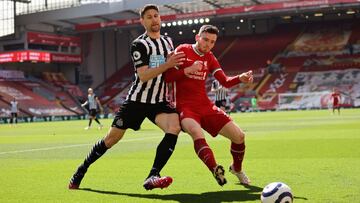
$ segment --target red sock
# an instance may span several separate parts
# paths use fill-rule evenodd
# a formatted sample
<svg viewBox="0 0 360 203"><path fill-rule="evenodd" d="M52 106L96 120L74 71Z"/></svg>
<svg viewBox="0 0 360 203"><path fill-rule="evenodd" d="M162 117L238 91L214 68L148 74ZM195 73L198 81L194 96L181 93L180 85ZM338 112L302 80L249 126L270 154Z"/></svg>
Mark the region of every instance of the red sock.
<svg viewBox="0 0 360 203"><path fill-rule="evenodd" d="M245 149L245 143L239 144L232 143L231 146L231 153L233 157L233 168L236 172L240 172L242 168L242 162L244 157Z"/></svg>
<svg viewBox="0 0 360 203"><path fill-rule="evenodd" d="M194 141L194 147L195 151L200 159L202 160L209 169L212 173L214 169L217 166L216 161L214 157L214 155L212 151L206 142L206 140L204 139L198 139Z"/></svg>

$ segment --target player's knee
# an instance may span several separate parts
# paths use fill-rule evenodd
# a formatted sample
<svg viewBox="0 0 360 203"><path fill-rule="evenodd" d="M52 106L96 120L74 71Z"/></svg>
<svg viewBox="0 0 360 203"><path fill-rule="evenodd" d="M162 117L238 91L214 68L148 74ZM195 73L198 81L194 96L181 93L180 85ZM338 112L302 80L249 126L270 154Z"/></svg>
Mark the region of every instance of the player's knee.
<svg viewBox="0 0 360 203"><path fill-rule="evenodd" d="M239 136L243 141L245 138L245 134L241 129L240 131Z"/></svg>
<svg viewBox="0 0 360 203"><path fill-rule="evenodd" d="M169 133L177 135L180 133L181 129L180 123L178 117L177 117L173 119L170 119L168 120L166 132Z"/></svg>
<svg viewBox="0 0 360 203"><path fill-rule="evenodd" d="M180 124L178 123L176 124L170 125L168 128L168 132L173 134L178 135L180 133L181 129Z"/></svg>
<svg viewBox="0 0 360 203"><path fill-rule="evenodd" d="M244 142L245 138L245 134L240 128L239 131L237 133L237 143L239 144Z"/></svg>
<svg viewBox="0 0 360 203"><path fill-rule="evenodd" d="M195 140L203 137L202 134L202 130L198 128L193 126L194 127L190 127L187 129L187 133L190 134L191 137Z"/></svg>

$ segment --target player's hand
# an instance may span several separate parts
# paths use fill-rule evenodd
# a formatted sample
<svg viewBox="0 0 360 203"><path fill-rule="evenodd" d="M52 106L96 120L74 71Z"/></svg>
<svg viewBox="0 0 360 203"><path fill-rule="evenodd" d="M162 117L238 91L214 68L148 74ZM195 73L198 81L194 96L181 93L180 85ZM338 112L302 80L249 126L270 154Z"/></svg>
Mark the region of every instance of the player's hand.
<svg viewBox="0 0 360 203"><path fill-rule="evenodd" d="M241 82L246 83L252 83L253 81L253 75L252 70L245 72L239 75L239 78Z"/></svg>
<svg viewBox="0 0 360 203"><path fill-rule="evenodd" d="M166 63L170 66L168 67L171 68L177 66L182 65L184 60L185 60L185 56L184 52L180 52L174 53L176 52L172 52L168 54Z"/></svg>
<svg viewBox="0 0 360 203"><path fill-rule="evenodd" d="M184 72L186 76L187 76L196 72L200 71L203 67L203 63L199 61L196 61L193 63L194 64L184 69Z"/></svg>

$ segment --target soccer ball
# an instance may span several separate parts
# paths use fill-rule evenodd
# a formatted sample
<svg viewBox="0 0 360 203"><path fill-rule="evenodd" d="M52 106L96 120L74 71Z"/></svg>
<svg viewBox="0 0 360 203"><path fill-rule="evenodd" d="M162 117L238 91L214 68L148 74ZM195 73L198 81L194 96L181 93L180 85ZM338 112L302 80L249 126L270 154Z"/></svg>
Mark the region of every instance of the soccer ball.
<svg viewBox="0 0 360 203"><path fill-rule="evenodd" d="M290 187L285 184L281 182L273 182L264 187L264 188L261 194L261 202L264 203L292 203L293 201L293 196Z"/></svg>

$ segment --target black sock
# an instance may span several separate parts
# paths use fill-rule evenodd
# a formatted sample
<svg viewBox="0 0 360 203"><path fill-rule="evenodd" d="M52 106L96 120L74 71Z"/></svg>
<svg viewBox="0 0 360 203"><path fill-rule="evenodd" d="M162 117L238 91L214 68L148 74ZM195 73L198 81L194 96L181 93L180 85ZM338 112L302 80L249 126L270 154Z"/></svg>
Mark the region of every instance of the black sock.
<svg viewBox="0 0 360 203"><path fill-rule="evenodd" d="M166 133L164 137L160 143L159 144L157 148L155 159L151 170L148 177L152 176L153 175L158 175L169 159L173 152L174 151L178 136L170 133Z"/></svg>
<svg viewBox="0 0 360 203"><path fill-rule="evenodd" d="M92 119L90 117L88 126L90 127L92 122Z"/></svg>
<svg viewBox="0 0 360 203"><path fill-rule="evenodd" d="M96 118L95 117L95 121L99 124L100 124L99 120Z"/></svg>
<svg viewBox="0 0 360 203"><path fill-rule="evenodd" d="M85 159L82 165L80 166L84 169L87 169L90 165L103 155L107 150L109 148L107 148L103 139L101 139L95 144Z"/></svg>

